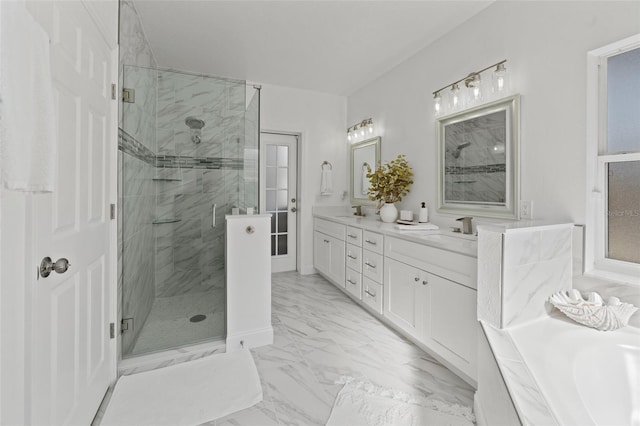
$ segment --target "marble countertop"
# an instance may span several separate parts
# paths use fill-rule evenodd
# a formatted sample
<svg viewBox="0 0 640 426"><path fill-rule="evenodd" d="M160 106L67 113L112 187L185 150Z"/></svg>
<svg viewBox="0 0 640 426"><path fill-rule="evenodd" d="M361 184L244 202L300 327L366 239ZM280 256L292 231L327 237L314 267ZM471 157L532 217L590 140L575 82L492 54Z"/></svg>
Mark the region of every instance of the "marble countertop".
<svg viewBox="0 0 640 426"><path fill-rule="evenodd" d="M573 408L580 410L577 402L570 407L566 406L577 396L557 389L566 388L566 383L573 381L573 366L566 366L566 378L562 374L564 370L559 368L543 379L535 376L536 372L547 371L554 363L570 356L548 346L560 339L574 345L573 339L589 339L608 338L612 336L575 323L554 309L549 315L514 328L497 329L483 321L480 321L514 405L523 424L543 424L547 425L574 424L580 413L572 412ZM583 291L596 291L605 298L611 295L619 297L621 301L637 305L640 301L640 288L629 284L613 284L602 280L585 277L574 277L573 287ZM619 330L626 335L636 336L636 341L640 341L640 313L636 313L632 317L628 327ZM560 391L562 395L561 400L554 400L551 395ZM541 340L546 341L549 345L540 345ZM571 336L565 340L563 336Z"/></svg>
<svg viewBox="0 0 640 426"><path fill-rule="evenodd" d="M472 257L477 257L477 237L473 235L466 235L442 229L434 230L398 230L395 223L385 223L381 221L375 216L356 216L346 209L340 209L325 207L323 208L314 208L313 213L314 217L323 219L346 225L351 226L418 243Z"/></svg>

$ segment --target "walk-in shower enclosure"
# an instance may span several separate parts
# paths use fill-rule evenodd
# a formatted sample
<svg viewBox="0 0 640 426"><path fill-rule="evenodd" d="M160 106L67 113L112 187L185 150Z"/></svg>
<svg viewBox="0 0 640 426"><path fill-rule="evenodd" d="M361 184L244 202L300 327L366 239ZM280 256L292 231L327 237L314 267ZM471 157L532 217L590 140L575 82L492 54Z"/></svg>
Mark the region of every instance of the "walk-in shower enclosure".
<svg viewBox="0 0 640 426"><path fill-rule="evenodd" d="M121 256L120 315L123 321L122 354L124 358L211 340L223 339L225 334L225 216L237 207L242 212L248 207L258 208L259 91L241 81L124 65L124 88L122 104L122 127L119 133L119 194L121 206L120 246Z"/></svg>

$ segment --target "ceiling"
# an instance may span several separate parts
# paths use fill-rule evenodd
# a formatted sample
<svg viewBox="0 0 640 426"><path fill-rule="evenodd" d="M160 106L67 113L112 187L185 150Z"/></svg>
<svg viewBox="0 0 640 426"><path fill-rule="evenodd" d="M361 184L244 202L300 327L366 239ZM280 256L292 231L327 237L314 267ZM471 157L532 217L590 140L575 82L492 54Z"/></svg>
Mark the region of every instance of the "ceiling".
<svg viewBox="0 0 640 426"><path fill-rule="evenodd" d="M202 1L180 0L166 1L134 0L135 5L159 66L199 73L343 95L348 95L377 78L491 4L492 1L457 1L451 0L429 1L311 1L301 0L279 1Z"/></svg>

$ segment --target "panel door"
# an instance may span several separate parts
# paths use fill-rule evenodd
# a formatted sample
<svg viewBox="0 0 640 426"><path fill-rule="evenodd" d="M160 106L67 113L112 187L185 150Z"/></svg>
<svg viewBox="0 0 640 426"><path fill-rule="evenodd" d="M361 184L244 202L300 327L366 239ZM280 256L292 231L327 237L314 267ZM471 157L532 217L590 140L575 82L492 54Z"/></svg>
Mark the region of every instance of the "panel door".
<svg viewBox="0 0 640 426"><path fill-rule="evenodd" d="M97 28L96 21L117 26L117 11L98 7L99 12L109 12L104 16L95 16L96 8L81 2L35 2L29 7L50 35L54 98L58 125L55 188L53 193L33 195L32 202L33 242L33 265L39 265L43 258L49 257L54 261L65 257L71 265L67 272L37 279L34 269L31 342L32 348L32 424L90 424L111 381L115 379L114 340L110 340L109 324L112 319L113 263L115 224L109 216L109 200L114 196L112 184L115 180L115 117L116 101L111 99L111 83L117 81L117 54L115 42Z"/></svg>
<svg viewBox="0 0 640 426"><path fill-rule="evenodd" d="M383 288L384 292L384 315L401 328L413 335L420 336L420 332L422 327L422 306L419 298L423 293L421 284L424 279L424 272L419 269L385 257L384 269L385 277Z"/></svg>

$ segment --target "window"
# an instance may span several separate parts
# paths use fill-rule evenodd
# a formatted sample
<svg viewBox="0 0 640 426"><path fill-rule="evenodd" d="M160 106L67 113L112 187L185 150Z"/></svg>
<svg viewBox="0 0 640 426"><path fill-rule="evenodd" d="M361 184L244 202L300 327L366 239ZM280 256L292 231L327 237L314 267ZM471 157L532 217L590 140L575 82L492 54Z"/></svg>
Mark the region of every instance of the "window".
<svg viewBox="0 0 640 426"><path fill-rule="evenodd" d="M589 53L587 116L588 122L588 145L587 150L588 168L587 209L586 272L598 275L640 283L640 34Z"/></svg>

